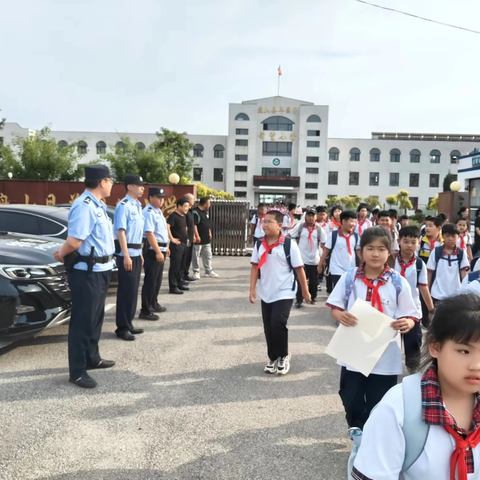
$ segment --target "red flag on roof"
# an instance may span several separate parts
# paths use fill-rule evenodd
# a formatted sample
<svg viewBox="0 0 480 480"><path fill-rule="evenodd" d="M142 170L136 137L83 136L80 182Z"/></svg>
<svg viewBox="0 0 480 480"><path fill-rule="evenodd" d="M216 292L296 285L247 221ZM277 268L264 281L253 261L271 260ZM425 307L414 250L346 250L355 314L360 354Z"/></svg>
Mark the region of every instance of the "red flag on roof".
<svg viewBox="0 0 480 480"><path fill-rule="evenodd" d="M282 75L281 67L279 65L278 70L278 75Z"/></svg>

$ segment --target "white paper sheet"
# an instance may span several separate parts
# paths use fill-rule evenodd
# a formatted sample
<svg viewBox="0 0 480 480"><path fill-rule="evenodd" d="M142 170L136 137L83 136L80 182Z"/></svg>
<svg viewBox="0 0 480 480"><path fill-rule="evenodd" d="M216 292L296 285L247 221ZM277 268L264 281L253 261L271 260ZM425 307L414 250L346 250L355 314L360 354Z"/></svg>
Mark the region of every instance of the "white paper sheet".
<svg viewBox="0 0 480 480"><path fill-rule="evenodd" d="M371 306L371 304L360 299L357 299L349 312L358 319L358 324L354 327L346 327L340 324L326 350L327 354L348 365L356 369L366 376L370 374L378 361L383 354L396 333L390 326L392 319Z"/></svg>

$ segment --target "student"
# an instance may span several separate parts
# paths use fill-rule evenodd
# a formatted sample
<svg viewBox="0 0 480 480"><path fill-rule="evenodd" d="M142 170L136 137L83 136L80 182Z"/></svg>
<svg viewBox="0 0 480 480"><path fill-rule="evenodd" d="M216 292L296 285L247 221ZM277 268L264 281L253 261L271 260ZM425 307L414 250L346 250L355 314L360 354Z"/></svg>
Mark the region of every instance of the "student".
<svg viewBox="0 0 480 480"><path fill-rule="evenodd" d="M433 217L431 216L426 218L425 227L425 235L421 237L421 241L417 252L418 256L427 264L431 252L435 248L443 243L443 239L441 234L442 224L442 219L439 217Z"/></svg>
<svg viewBox="0 0 480 480"><path fill-rule="evenodd" d="M288 347L288 331L287 324L293 301L296 295L296 284L293 269L294 269L304 297L307 302L311 300L303 267L303 263L299 249L296 243L281 233L283 216L281 212L273 210L267 213L263 221L265 237L254 246L251 262L252 266L250 281L250 302L254 303L256 299L256 286L258 280L258 294L261 300L262 312L269 361L264 370L266 373L283 375L289 372L291 356ZM287 256L287 246L291 247Z"/></svg>
<svg viewBox="0 0 480 480"><path fill-rule="evenodd" d="M462 206L464 207L461 207L457 214L459 217L463 218L469 222L470 220L470 212L468 207Z"/></svg>
<svg viewBox="0 0 480 480"><path fill-rule="evenodd" d="M327 211L324 206L320 206L316 207L316 221L319 226L324 230L327 235L328 231L328 216Z"/></svg>
<svg viewBox="0 0 480 480"><path fill-rule="evenodd" d="M318 267L318 272L322 273L325 266L327 256L331 253L330 258L329 269L333 289L342 275L349 269L356 266L356 256L360 247L359 237L356 233L352 233L356 223L356 213L352 211L343 211L340 216L341 222L341 228L334 232L329 236L320 261Z"/></svg>
<svg viewBox="0 0 480 480"><path fill-rule="evenodd" d="M468 220L461 217L456 220L456 225L459 232L459 238L457 244L457 246L465 251L467 255L469 262L472 262L473 258L472 251L472 242L470 233L468 232L469 224Z"/></svg>
<svg viewBox="0 0 480 480"><path fill-rule="evenodd" d="M257 209L257 213L252 217L251 222L251 229L250 240L255 244L257 240L258 240L264 237L264 232L262 226L263 225L262 221L265 216L266 212L266 207L264 203L259 203Z"/></svg>
<svg viewBox="0 0 480 480"><path fill-rule="evenodd" d="M377 216L378 220L378 225L386 229L390 235L392 239L392 249L391 254L394 255L398 252L399 248L396 235L394 231L396 229L392 229L392 219L390 211L384 210L378 212Z"/></svg>
<svg viewBox="0 0 480 480"><path fill-rule="evenodd" d="M331 208L331 219L328 223L330 233L340 228L341 226L341 221L340 217L343 210L343 209L340 205L336 205Z"/></svg>
<svg viewBox="0 0 480 480"><path fill-rule="evenodd" d="M444 241L443 246L436 247L430 256L427 264L429 284L434 304L450 296L454 295L460 290L462 281L469 269L469 264L467 256L463 250L457 247L457 243L459 236L458 228L453 224L446 224L442 229L442 234Z"/></svg>
<svg viewBox="0 0 480 480"><path fill-rule="evenodd" d="M355 231L360 237L364 231L372 226L372 222L367 218L369 212L368 205L364 204L360 204L357 209L357 216L358 214L357 222L355 227Z"/></svg>
<svg viewBox="0 0 480 480"><path fill-rule="evenodd" d="M370 219L372 223L373 226L377 226L378 224L378 214L380 211L380 209L379 208L375 208L372 212L372 218Z"/></svg>
<svg viewBox="0 0 480 480"><path fill-rule="evenodd" d="M283 224L282 232L285 236L286 235L294 228L294 220L295 220L294 216L296 208L296 206L294 203L290 203L288 207L288 211L285 215L284 213L283 221L282 225Z"/></svg>
<svg viewBox="0 0 480 480"><path fill-rule="evenodd" d="M326 232L319 226L315 223L316 215L315 210L306 210L305 222L298 223L291 232L291 237L297 240L303 262L312 304L315 304L317 294L318 280L318 274L317 270L320 259L319 247L323 248L327 240ZM301 307L303 300L302 293L299 289L297 293L296 304L294 305L298 308Z"/></svg>
<svg viewBox="0 0 480 480"><path fill-rule="evenodd" d="M390 217L392 221L392 233L396 233L394 234L398 236L399 226L398 219L398 211L395 209L389 209L388 212L390 213Z"/></svg>
<svg viewBox="0 0 480 480"><path fill-rule="evenodd" d="M400 227L399 230L404 227L409 226L409 223L410 219L408 215L404 215L400 216L399 220L400 224L399 222Z"/></svg>
<svg viewBox="0 0 480 480"><path fill-rule="evenodd" d="M480 419L480 297L471 294L452 297L443 301L441 307L436 310L424 347L426 372L420 377L410 377L418 383L418 397L404 406L404 386L400 384L391 389L383 398L372 413L365 426L361 444L353 466L352 478L368 480L386 479L425 480L471 480L479 478L480 464L480 450L477 446L480 439L479 417ZM404 430L406 424L411 422L411 431L418 425L417 430L420 440L415 441L424 447L417 459L406 471L402 472L406 446L412 448L412 443L408 443Z"/></svg>
<svg viewBox="0 0 480 480"><path fill-rule="evenodd" d="M438 215L438 217L440 217L442 221L442 226L446 224L447 222L448 224L448 219L446 214L441 212Z"/></svg>
<svg viewBox="0 0 480 480"><path fill-rule="evenodd" d="M351 438L362 429L371 411L387 391L397 383L397 376L402 374L402 356L399 332L406 333L411 330L418 319L418 315L407 280L387 265L392 239L388 232L383 227L372 227L364 232L361 238L361 247L364 263L358 268L342 276L326 303L331 309L331 316L345 327L354 327L358 320L349 312L358 297L365 300L392 319L391 326L395 333L387 348L376 364L371 374L367 377L344 363L338 362L342 366L339 393L344 406ZM347 285L348 277L352 277L352 285ZM351 291L348 301L345 297L347 291Z"/></svg>
<svg viewBox="0 0 480 480"><path fill-rule="evenodd" d="M416 252L419 242L419 231L417 227L413 226L407 226L400 229L399 236L399 245L400 249L396 257L395 268L408 282L410 286L414 302L417 308L418 317L421 318L423 314L420 298L420 293L428 309L429 316L433 315L434 307L428 286L428 275L426 265L421 259L416 256ZM407 369L409 373L413 373L418 370L420 363L420 353L422 341L422 334L420 322L415 322L415 327L403 336Z"/></svg>

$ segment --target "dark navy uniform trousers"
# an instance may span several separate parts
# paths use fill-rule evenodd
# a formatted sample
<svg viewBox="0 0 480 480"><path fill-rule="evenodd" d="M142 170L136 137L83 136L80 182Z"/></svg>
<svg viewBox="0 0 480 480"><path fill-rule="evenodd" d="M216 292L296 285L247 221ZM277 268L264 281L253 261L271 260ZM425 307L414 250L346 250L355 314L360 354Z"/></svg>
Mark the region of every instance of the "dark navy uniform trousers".
<svg viewBox="0 0 480 480"><path fill-rule="evenodd" d="M118 280L116 318L117 333L129 331L133 328L132 322L135 316L137 306L137 302L142 266L142 256L131 257L132 263L132 271L126 271L124 265L124 257L119 255L116 259L118 270Z"/></svg>
<svg viewBox="0 0 480 480"><path fill-rule="evenodd" d="M162 282L165 263L158 262L156 259L156 252L149 249L144 258L144 267L145 271L144 282L142 290L142 301L141 312L147 315L153 313L158 304L158 297ZM162 252L166 259L166 252Z"/></svg>

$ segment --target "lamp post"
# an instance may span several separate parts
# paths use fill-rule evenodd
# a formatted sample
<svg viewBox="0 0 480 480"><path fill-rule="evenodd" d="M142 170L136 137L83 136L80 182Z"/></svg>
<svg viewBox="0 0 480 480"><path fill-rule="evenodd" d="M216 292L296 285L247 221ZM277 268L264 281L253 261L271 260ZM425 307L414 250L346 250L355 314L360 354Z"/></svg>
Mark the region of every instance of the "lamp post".
<svg viewBox="0 0 480 480"><path fill-rule="evenodd" d="M450 190L453 192L459 192L461 189L461 183L457 181L455 181L450 184Z"/></svg>
<svg viewBox="0 0 480 480"><path fill-rule="evenodd" d="M180 180L179 174L173 173L169 175L169 182L173 184L178 184Z"/></svg>
<svg viewBox="0 0 480 480"><path fill-rule="evenodd" d="M12 179L13 175L13 173L12 172L8 172L7 176L8 176L9 179Z"/></svg>

